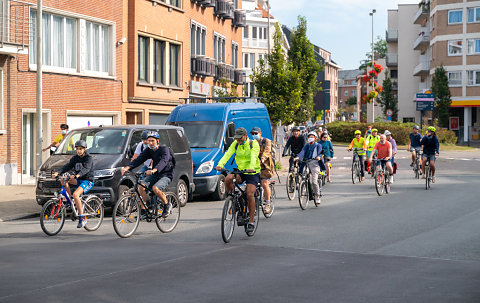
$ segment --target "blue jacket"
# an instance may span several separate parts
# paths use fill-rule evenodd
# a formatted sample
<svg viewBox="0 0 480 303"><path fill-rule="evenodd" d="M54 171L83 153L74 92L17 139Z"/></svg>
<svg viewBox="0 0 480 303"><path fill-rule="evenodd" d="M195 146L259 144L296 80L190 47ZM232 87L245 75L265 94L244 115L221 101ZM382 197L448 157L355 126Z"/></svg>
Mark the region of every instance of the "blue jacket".
<svg viewBox="0 0 480 303"><path fill-rule="evenodd" d="M324 153L324 156L327 157L333 158L334 155L333 146L331 142L332 141L324 141L322 140L318 142L322 145L322 149Z"/></svg>
<svg viewBox="0 0 480 303"><path fill-rule="evenodd" d="M316 145L313 152L311 159L313 159L317 157L317 156L321 156L322 146L322 145L316 142L312 143L315 145ZM308 148L309 148L310 144L306 144L302 149L300 153L298 154L298 158L301 160L303 160L303 158L307 152Z"/></svg>

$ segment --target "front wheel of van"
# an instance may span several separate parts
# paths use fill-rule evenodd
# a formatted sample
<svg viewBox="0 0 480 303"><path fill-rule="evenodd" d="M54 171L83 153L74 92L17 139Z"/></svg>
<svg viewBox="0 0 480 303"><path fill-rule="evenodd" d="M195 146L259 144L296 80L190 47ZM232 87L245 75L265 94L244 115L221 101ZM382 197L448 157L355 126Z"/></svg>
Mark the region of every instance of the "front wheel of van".
<svg viewBox="0 0 480 303"><path fill-rule="evenodd" d="M215 191L212 195L212 199L217 201L218 200L224 200L225 198L226 189L225 186L225 176L222 174L220 174L218 178L218 179Z"/></svg>
<svg viewBox="0 0 480 303"><path fill-rule="evenodd" d="M182 207L186 206L188 199L189 195L188 190L188 188L186 184L183 180L180 179L177 184L177 195L179 202L180 206Z"/></svg>

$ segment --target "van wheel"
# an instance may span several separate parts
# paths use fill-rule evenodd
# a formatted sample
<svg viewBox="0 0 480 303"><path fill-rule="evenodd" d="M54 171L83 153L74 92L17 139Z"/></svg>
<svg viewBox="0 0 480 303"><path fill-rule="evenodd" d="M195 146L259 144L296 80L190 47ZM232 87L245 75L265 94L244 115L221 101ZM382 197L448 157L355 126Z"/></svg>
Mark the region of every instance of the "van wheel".
<svg viewBox="0 0 480 303"><path fill-rule="evenodd" d="M222 174L220 174L218 180L215 192L211 196L213 200L224 200L225 198L226 193L225 182L225 176Z"/></svg>
<svg viewBox="0 0 480 303"><path fill-rule="evenodd" d="M118 194L117 199L118 200L129 191L129 189L131 188L126 185L120 185L118 190Z"/></svg>
<svg viewBox="0 0 480 303"><path fill-rule="evenodd" d="M180 206L183 207L187 204L188 198L188 188L186 184L183 180L180 179L177 184L177 198L178 196Z"/></svg>

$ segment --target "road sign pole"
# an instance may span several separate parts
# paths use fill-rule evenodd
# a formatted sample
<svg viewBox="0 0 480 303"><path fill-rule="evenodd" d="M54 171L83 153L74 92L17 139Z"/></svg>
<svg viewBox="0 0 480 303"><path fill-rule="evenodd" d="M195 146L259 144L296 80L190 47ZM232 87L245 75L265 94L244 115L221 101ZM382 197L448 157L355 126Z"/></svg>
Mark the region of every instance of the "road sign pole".
<svg viewBox="0 0 480 303"><path fill-rule="evenodd" d="M423 132L423 111L421 111L421 119L420 124L420 128Z"/></svg>

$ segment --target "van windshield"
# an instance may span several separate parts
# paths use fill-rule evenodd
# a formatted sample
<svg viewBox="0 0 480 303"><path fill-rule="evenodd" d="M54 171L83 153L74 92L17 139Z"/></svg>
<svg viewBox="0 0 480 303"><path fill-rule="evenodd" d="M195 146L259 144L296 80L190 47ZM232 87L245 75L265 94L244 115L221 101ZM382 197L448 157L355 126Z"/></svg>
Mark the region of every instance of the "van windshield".
<svg viewBox="0 0 480 303"><path fill-rule="evenodd" d="M198 122L196 121L194 122L175 122L174 124L184 128L186 134L191 148L215 148L219 147L222 139L223 123L222 121L202 121Z"/></svg>
<svg viewBox="0 0 480 303"><path fill-rule="evenodd" d="M123 152L128 135L128 131L124 129L88 129L84 130L73 130L65 137L55 154L76 154L74 145L77 140L84 140L87 144L87 152L91 154L119 154Z"/></svg>

